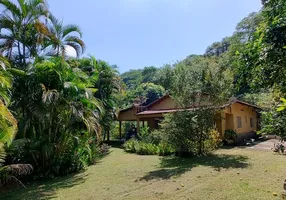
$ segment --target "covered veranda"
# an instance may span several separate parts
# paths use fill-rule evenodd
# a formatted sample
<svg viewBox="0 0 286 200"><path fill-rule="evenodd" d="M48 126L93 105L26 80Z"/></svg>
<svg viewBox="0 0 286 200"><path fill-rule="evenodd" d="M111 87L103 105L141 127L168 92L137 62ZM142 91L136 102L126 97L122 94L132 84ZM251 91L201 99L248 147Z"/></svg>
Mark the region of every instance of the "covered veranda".
<svg viewBox="0 0 286 200"><path fill-rule="evenodd" d="M140 129L143 127L148 126L150 131L154 130L159 128L159 123L162 118L163 120L163 114L166 113L171 112L169 111L161 111L163 110L157 111L148 111L138 112L141 111L137 108L139 107L130 107L132 108L125 109L120 111L118 115L119 127L119 134L121 139L123 135L126 135L122 133L123 122L134 122L136 125L137 133L140 134Z"/></svg>

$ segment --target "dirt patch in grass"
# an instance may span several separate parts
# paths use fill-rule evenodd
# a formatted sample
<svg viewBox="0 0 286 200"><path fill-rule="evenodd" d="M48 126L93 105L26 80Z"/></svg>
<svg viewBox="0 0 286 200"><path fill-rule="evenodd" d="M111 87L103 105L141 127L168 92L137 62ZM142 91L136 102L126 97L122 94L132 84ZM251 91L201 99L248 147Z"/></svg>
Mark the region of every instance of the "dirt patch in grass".
<svg viewBox="0 0 286 200"><path fill-rule="evenodd" d="M205 157L191 158L162 157L154 156L142 156L126 153L121 149L112 148L110 154L95 165L88 168L86 172L76 175L56 179L51 181L34 183L31 185L27 185L27 189L12 190L4 194L0 194L1 199L112 199L197 199L280 199L280 195L286 172L285 166L286 156L277 155L271 152L249 150L236 148L232 149L222 149L217 151L213 154ZM272 196L273 192L279 193L277 197Z"/></svg>

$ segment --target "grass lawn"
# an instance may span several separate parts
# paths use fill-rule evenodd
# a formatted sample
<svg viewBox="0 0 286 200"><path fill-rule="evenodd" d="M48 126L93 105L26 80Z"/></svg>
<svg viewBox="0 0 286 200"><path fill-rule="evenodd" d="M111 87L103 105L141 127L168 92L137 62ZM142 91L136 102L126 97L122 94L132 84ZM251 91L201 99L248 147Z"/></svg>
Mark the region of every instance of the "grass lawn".
<svg viewBox="0 0 286 200"><path fill-rule="evenodd" d="M222 149L215 152L212 156L197 158L182 159L173 157L143 156L125 153L122 149L112 148L110 154L104 158L97 164L88 168L84 173L56 179L51 181L27 185L27 189L20 189L11 191L5 194L0 194L1 199L65 199L69 200L76 199L93 199L97 200L110 199L122 199L126 200L131 199L146 199L150 200L155 199L192 199L196 200L215 199L243 199L248 200L261 199L281 199L282 185L286 176L286 157L281 155L277 155L271 152L236 148L232 149ZM277 197L273 196L273 192L279 193Z"/></svg>

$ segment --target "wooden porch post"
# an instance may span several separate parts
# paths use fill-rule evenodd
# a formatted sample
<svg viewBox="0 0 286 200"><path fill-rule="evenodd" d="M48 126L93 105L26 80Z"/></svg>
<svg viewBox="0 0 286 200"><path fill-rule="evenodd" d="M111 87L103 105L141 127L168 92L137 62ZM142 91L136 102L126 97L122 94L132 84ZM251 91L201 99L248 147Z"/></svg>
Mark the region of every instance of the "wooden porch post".
<svg viewBox="0 0 286 200"><path fill-rule="evenodd" d="M137 128L136 126L137 130L137 134L140 134L140 120L141 119L137 118Z"/></svg>
<svg viewBox="0 0 286 200"><path fill-rule="evenodd" d="M121 141L122 135L122 121L119 121L119 138Z"/></svg>
<svg viewBox="0 0 286 200"><path fill-rule="evenodd" d="M145 127L145 121L143 119L143 127Z"/></svg>

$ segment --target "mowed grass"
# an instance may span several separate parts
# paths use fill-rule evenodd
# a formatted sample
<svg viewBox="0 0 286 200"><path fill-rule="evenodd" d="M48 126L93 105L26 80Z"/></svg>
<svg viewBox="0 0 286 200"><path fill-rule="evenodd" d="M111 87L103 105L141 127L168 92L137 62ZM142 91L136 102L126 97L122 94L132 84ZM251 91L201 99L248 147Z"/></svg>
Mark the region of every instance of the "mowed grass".
<svg viewBox="0 0 286 200"><path fill-rule="evenodd" d="M97 200L110 199L120 199L125 200L132 199L136 200L141 199L189 199L200 200L239 199L243 200L264 199L281 199L281 193L284 180L286 177L286 157L281 155L277 155L271 152L236 148L230 149L222 149L217 151L212 155L206 157L192 158L161 157L155 156L142 156L125 153L122 149L112 148L111 153L95 165L90 167L83 173L55 179L51 181L36 183L32 185L27 185L27 189L19 189L0 194L2 199L65 199L69 200L78 199L93 199ZM273 196L274 191L279 196Z"/></svg>

